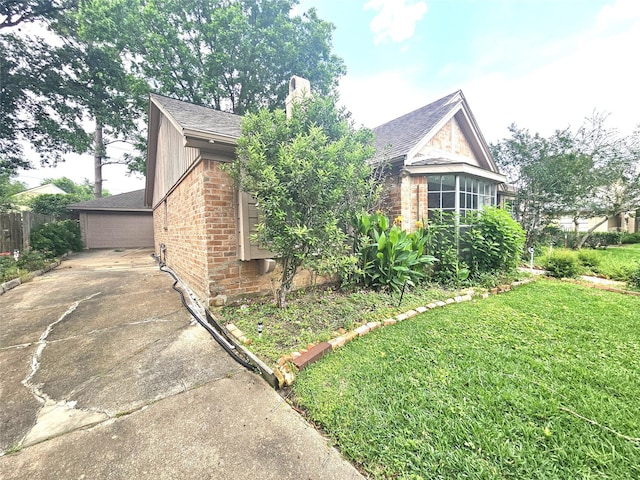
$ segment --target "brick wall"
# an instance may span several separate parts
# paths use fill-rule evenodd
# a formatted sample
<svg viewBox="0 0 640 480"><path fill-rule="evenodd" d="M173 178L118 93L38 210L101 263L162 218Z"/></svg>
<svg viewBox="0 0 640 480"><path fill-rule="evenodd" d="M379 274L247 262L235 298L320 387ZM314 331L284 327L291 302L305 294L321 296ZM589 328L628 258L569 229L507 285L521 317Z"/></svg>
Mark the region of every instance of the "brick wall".
<svg viewBox="0 0 640 480"><path fill-rule="evenodd" d="M237 255L238 237L236 196L231 178L221 170L219 162L203 160L191 171L167 198L166 205L162 202L154 211L154 227L156 252L159 252L159 244L164 243L167 248L167 263L186 284L193 290L196 295L207 303L212 304L216 296L225 295L229 299L260 294L270 294L277 288L279 279L278 270L266 275L260 275L257 270L257 261L239 261ZM300 288L329 281L321 277L317 278L307 272L301 272L294 283L294 288Z"/></svg>

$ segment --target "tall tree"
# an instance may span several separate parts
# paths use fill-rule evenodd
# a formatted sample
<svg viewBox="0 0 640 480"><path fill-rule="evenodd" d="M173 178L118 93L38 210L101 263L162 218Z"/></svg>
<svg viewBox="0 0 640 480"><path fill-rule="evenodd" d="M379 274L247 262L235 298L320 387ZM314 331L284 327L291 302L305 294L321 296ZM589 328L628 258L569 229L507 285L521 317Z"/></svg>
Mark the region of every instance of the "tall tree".
<svg viewBox="0 0 640 480"><path fill-rule="evenodd" d="M272 109L283 106L288 90L288 82L293 74L308 78L317 93L329 94L337 85L338 80L345 72L344 62L332 53L331 36L334 28L331 23L321 20L313 8L301 16L290 14L298 0L150 0L137 3L139 11L134 14L123 14L123 0L114 7L128 24L127 30L130 34L128 45L137 71L150 81L152 87L160 93L180 99L240 114L262 108Z"/></svg>
<svg viewBox="0 0 640 480"><path fill-rule="evenodd" d="M77 4L77 0L0 0L0 29L18 26L23 23L52 19L67 9L71 8Z"/></svg>
<svg viewBox="0 0 640 480"><path fill-rule="evenodd" d="M527 232L527 245L531 246L542 228L561 216L570 216L573 220L577 247L581 246L593 230L613 217L640 205L640 179L638 145L638 134L627 137L619 136L615 130L605 127L605 116L595 113L575 133L568 129L557 131L550 137L545 138L514 125L510 127L511 137L491 146L495 160L507 174L509 180L516 188L516 196L513 206L513 214ZM586 232L578 236L579 218L603 217L602 221Z"/></svg>
<svg viewBox="0 0 640 480"><path fill-rule="evenodd" d="M287 119L284 111L278 110L272 112L265 109L245 117L242 123L242 135L238 142L238 160L233 164L231 172L240 189L255 196L262 214L262 220L258 227L258 239L262 246L277 254L282 270L281 282L277 294L277 304L283 308L298 268L310 257L343 251L345 236L343 228L366 206L368 194L372 191L370 183L370 170L367 161L373 155L373 135L368 129L356 130L334 106L331 97L307 101L295 107L291 119Z"/></svg>
<svg viewBox="0 0 640 480"><path fill-rule="evenodd" d="M93 1L81 1L78 9L68 12L53 24L54 31L64 39L65 45L61 50L67 59L71 74L68 80L67 102L83 113L83 118L93 124L93 132L88 132L92 139L92 145L89 150L94 154L94 195L97 199L102 196L103 180L102 170L105 165L116 163L129 163L132 157L110 158L107 154L108 144L125 142L133 146L139 144L140 128L140 120L143 115L148 88L146 82L135 77L128 69L127 60L123 58L121 44L119 40L124 34L115 19L104 15L104 10L91 11Z"/></svg>
<svg viewBox="0 0 640 480"><path fill-rule="evenodd" d="M2 32L0 36L0 115L0 173L13 174L20 168L30 168L32 164L25 158L21 142L28 141L39 154L42 163L54 164L62 159L64 154L71 151L81 153L87 149L88 142L81 124L81 112L67 101L67 88L68 70L60 49L52 46L40 38L20 36Z"/></svg>

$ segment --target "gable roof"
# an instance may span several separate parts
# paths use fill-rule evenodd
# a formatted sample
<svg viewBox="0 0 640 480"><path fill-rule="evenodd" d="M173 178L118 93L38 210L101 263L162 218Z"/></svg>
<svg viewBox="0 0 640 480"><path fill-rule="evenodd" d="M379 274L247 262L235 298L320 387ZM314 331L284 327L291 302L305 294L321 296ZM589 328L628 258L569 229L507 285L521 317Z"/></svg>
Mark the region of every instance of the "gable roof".
<svg viewBox="0 0 640 480"><path fill-rule="evenodd" d="M52 183L48 183L46 184L31 188L17 193L12 196L16 198L27 197L27 198L45 194L67 194L67 192L58 187Z"/></svg>
<svg viewBox="0 0 640 480"><path fill-rule="evenodd" d="M149 93L149 100L147 146L146 187L145 201L147 206L153 204L154 192L156 188L155 181L158 150L158 138L162 117L166 118L182 137L183 147L190 147L197 148L201 154L205 152L216 154L233 155L238 139L241 134L241 116L234 114L152 93Z"/></svg>
<svg viewBox="0 0 640 480"><path fill-rule="evenodd" d="M436 127L441 120L456 107L455 99L462 91L457 91L409 113L374 128L376 150L380 154L384 154L388 159L392 160L405 155Z"/></svg>
<svg viewBox="0 0 640 480"><path fill-rule="evenodd" d="M476 122L462 91L458 90L427 105L374 128L376 152L376 160L384 159L389 161L415 165L421 164L444 163L451 163L451 161L443 158L435 158L414 162L413 156L432 138L439 132L442 127L455 116L473 151L480 158L484 168L497 173L498 169L492 157L488 146Z"/></svg>
<svg viewBox="0 0 640 480"><path fill-rule="evenodd" d="M145 189L138 190L111 196L94 199L69 205L66 207L70 210L87 211L85 210L98 211L139 211L149 212L152 210L144 205L144 197Z"/></svg>
<svg viewBox="0 0 640 480"><path fill-rule="evenodd" d="M183 134L188 135L189 133L216 134L236 139L240 137L241 131L240 127L241 123L241 117L235 114L221 111L211 108L190 103L151 93L150 98L151 102L158 106L163 113L167 114L174 124Z"/></svg>

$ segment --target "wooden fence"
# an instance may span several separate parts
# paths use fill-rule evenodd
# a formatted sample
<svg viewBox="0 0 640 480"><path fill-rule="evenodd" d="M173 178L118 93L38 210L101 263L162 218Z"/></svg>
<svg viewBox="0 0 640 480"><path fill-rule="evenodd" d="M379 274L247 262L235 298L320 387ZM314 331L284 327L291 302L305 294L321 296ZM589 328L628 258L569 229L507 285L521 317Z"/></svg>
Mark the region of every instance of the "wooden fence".
<svg viewBox="0 0 640 480"><path fill-rule="evenodd" d="M30 236L32 229L39 225L54 221L53 217L27 211L23 212L0 213L0 253L7 252L11 253L15 250L26 250L29 246Z"/></svg>

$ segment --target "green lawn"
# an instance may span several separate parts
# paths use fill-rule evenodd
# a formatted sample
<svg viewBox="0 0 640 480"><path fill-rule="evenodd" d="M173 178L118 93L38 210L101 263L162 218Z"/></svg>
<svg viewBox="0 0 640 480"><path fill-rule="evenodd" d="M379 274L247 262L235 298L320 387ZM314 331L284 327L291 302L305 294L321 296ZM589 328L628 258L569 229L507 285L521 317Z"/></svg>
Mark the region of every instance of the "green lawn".
<svg viewBox="0 0 640 480"><path fill-rule="evenodd" d="M605 249L594 249L584 248L577 252L570 250L566 251L574 252L578 255L581 253L598 258L597 265L585 267L584 274L599 275L611 279L623 281L628 281L632 271L640 265L640 244L626 244L619 246L612 246ZM540 266L544 265L544 257L548 253L548 249L543 249L542 255L536 258L535 264ZM559 250L566 250L564 249L554 249L554 251Z"/></svg>
<svg viewBox="0 0 640 480"><path fill-rule="evenodd" d="M626 244L620 246L610 247L603 250L596 250L600 257L600 263L593 273L603 275L609 278L626 280L631 270L635 265L640 264L640 244Z"/></svg>
<svg viewBox="0 0 640 480"><path fill-rule="evenodd" d="M299 374L293 388L296 401L333 440L346 457L362 467L372 478L451 479L585 479L589 478L640 479L640 412L640 298L611 293L551 280L542 280L482 301L457 304L435 310L396 325L376 331L345 346Z"/></svg>

